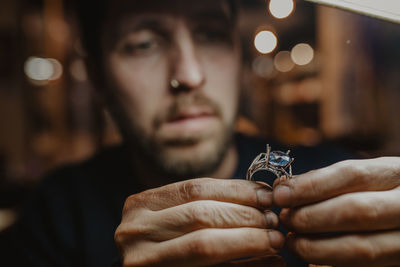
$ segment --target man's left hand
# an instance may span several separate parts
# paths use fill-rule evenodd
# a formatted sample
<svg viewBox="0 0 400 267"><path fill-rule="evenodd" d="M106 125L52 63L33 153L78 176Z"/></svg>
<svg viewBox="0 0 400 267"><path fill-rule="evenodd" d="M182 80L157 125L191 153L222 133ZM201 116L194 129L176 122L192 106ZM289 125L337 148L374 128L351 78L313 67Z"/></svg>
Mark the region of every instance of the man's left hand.
<svg viewBox="0 0 400 267"><path fill-rule="evenodd" d="M344 161L319 170L313 171L307 173L285 181L276 181L273 195L275 204L283 208L280 217L281 223L294 233L288 234L287 246L298 255L309 263L345 266L400 266L400 157L387 157L370 160L354 160Z"/></svg>

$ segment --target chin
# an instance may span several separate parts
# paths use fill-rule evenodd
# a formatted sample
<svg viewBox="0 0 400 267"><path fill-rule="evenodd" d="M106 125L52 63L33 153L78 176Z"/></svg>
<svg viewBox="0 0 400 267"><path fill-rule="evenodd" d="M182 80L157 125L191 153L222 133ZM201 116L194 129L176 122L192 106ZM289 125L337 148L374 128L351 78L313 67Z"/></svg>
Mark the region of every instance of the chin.
<svg viewBox="0 0 400 267"><path fill-rule="evenodd" d="M179 144L175 143L175 145L167 145L162 148L159 155L159 162L165 171L167 173L177 178L191 178L204 176L208 176L214 172L218 168L221 163L229 145L228 139L219 135L218 137L202 139L196 142L188 142L188 140Z"/></svg>

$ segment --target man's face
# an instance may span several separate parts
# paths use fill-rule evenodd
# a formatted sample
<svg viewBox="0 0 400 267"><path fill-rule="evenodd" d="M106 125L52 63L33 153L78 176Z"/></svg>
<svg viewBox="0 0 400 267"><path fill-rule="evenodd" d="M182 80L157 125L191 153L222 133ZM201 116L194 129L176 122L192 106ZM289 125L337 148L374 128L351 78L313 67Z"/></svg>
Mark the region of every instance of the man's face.
<svg viewBox="0 0 400 267"><path fill-rule="evenodd" d="M113 1L103 40L103 48L108 82L118 106L119 114L123 114L125 123L120 123L127 138L141 148L145 156L156 162L161 171L177 176L191 176L202 175L212 172L220 163L230 143L237 111L239 90L240 56L239 42L225 1L206 0L198 1L175 0L171 1L122 1ZM176 83L171 85L172 79Z"/></svg>

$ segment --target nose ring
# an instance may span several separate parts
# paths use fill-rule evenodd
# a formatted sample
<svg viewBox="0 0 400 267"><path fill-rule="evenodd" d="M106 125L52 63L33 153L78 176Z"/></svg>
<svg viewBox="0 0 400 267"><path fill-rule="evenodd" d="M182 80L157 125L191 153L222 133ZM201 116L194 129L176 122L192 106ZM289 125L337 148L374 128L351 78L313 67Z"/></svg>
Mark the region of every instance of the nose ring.
<svg viewBox="0 0 400 267"><path fill-rule="evenodd" d="M175 89L179 88L180 87L180 83L175 79L172 79L170 82L171 87Z"/></svg>

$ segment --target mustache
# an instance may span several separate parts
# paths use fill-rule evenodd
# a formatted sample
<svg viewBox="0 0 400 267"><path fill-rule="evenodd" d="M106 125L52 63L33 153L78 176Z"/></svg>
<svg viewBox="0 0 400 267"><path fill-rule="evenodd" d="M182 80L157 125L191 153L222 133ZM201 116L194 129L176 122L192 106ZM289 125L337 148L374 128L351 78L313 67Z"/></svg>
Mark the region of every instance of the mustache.
<svg viewBox="0 0 400 267"><path fill-rule="evenodd" d="M221 118L222 114L220 107L217 103L206 96L202 94L183 94L176 97L171 105L156 118L154 123L155 127L159 127L162 124L166 122L171 121L178 119L189 109L194 107L198 109L206 110L208 114Z"/></svg>

